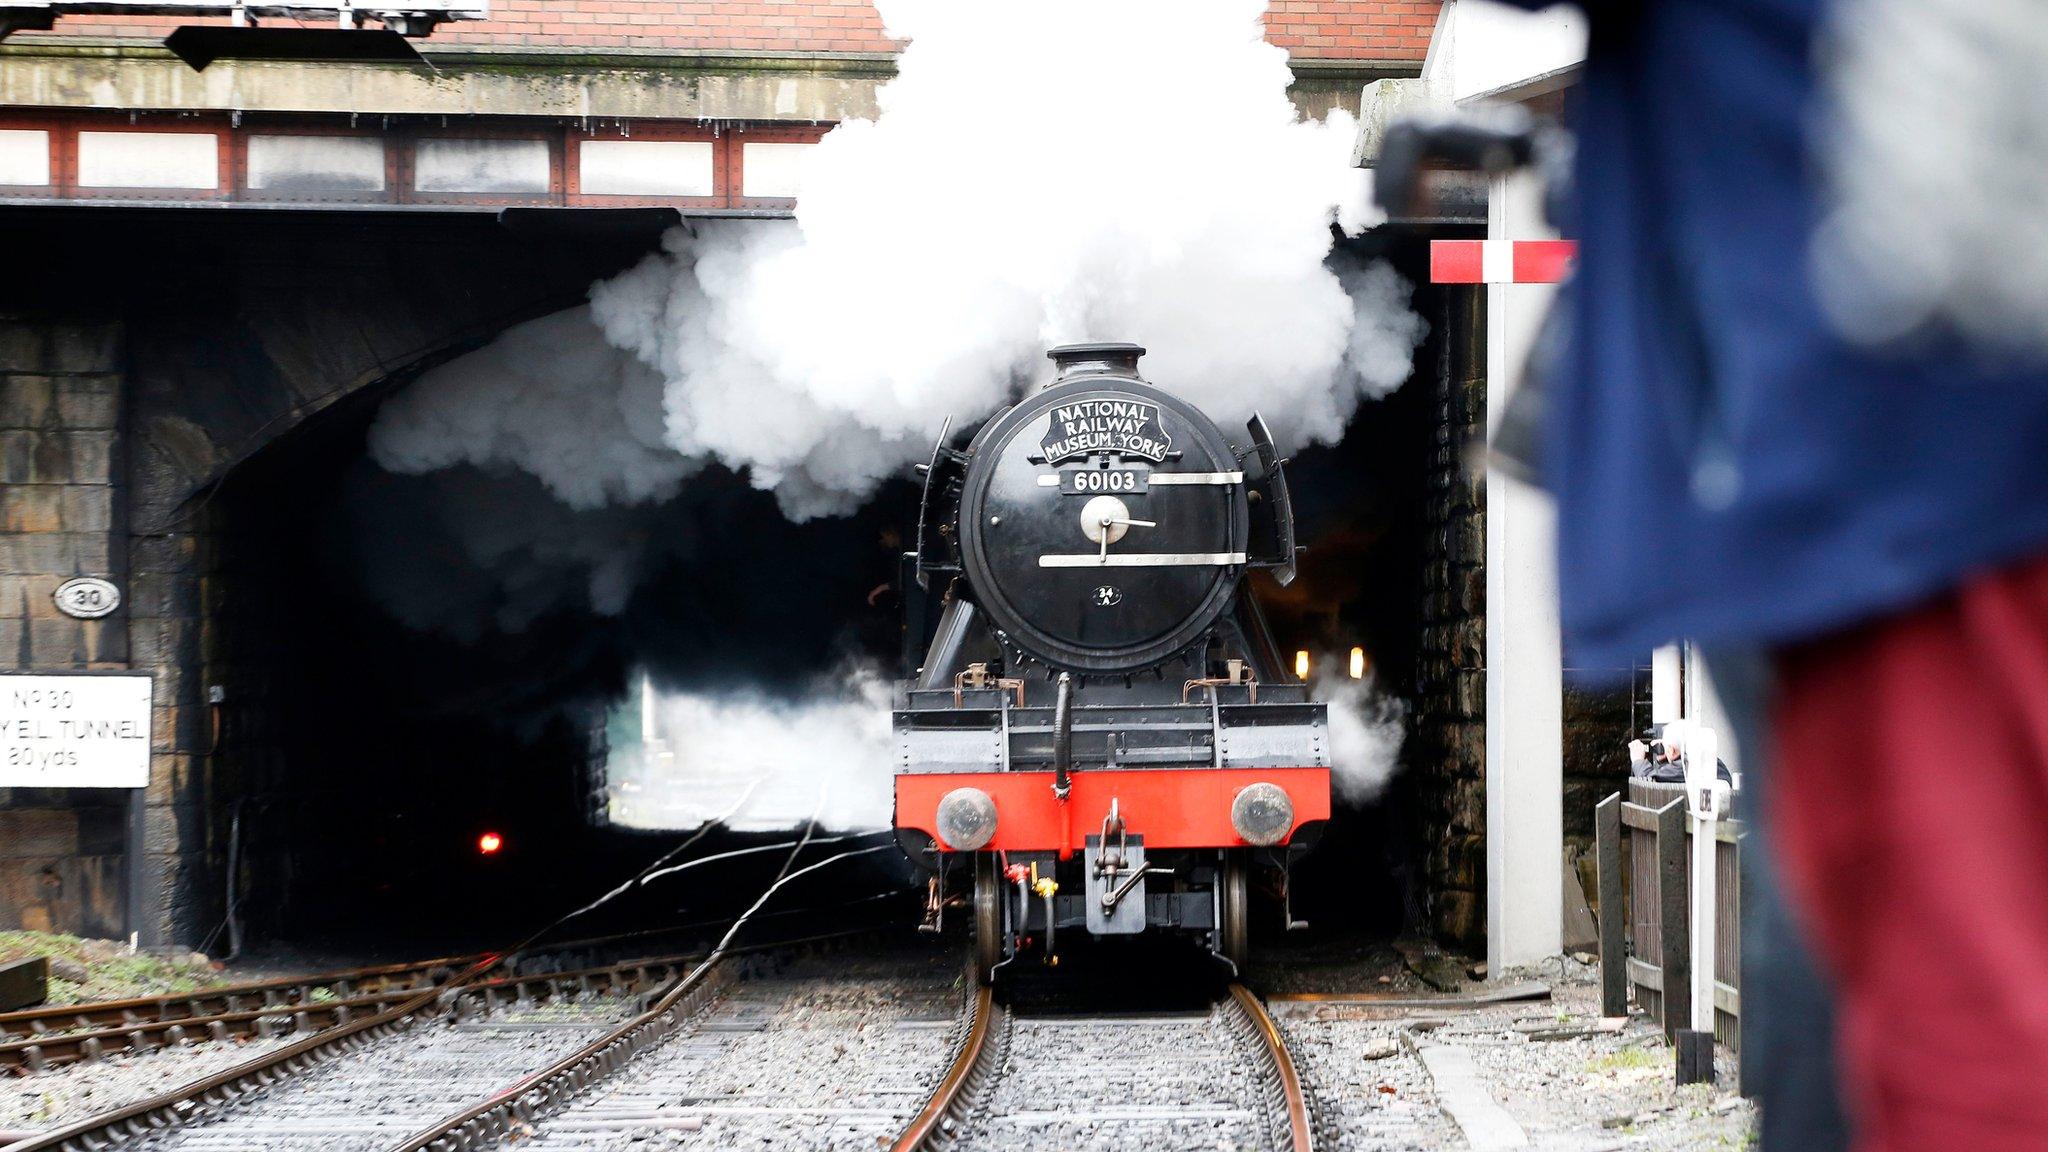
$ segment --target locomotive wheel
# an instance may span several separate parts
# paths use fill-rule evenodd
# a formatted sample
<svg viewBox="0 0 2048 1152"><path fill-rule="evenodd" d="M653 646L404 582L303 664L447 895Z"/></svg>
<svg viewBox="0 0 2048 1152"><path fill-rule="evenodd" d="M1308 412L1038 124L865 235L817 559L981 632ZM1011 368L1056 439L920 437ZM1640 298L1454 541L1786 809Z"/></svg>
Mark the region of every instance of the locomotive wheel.
<svg viewBox="0 0 2048 1152"><path fill-rule="evenodd" d="M1217 937L1217 952L1241 970L1248 962L1249 942L1248 882L1249 862L1242 850L1225 850L1218 882L1221 886L1219 904L1220 922Z"/></svg>
<svg viewBox="0 0 2048 1152"><path fill-rule="evenodd" d="M1002 911L1005 892L995 853L980 853L975 856L973 873L974 955L977 981L984 985L993 983L993 970L1003 959Z"/></svg>

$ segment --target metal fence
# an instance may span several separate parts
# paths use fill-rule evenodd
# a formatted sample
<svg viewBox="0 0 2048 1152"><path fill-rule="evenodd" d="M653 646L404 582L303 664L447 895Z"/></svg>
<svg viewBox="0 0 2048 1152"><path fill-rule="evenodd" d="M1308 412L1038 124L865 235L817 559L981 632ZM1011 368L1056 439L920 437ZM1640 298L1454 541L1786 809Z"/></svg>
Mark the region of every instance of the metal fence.
<svg viewBox="0 0 2048 1152"><path fill-rule="evenodd" d="M1690 827L1682 785L1630 780L1627 795L1613 793L1595 808L1603 1013L1625 1015L1631 995L1642 1010L1662 1023L1667 1035L1691 1026ZM1730 803L1716 826L1715 1030L1717 1043L1740 1050L1740 844L1745 830Z"/></svg>

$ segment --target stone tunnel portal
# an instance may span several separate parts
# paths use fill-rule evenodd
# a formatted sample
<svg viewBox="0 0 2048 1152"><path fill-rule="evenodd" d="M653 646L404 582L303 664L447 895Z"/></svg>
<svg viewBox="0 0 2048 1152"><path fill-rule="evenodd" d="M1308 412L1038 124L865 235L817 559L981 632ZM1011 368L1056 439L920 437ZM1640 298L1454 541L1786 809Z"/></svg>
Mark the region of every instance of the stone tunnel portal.
<svg viewBox="0 0 2048 1152"><path fill-rule="evenodd" d="M233 899L236 928L258 939L343 942L407 926L419 945L488 946L505 926L615 883L674 839L604 824L605 713L649 666L681 682L787 686L850 653L901 646L875 610L917 495L906 480L852 517L793 527L740 477L713 469L693 481L692 499L648 510L629 532L727 540L716 564L676 555L643 571L622 613L552 605L509 627L462 635L404 624L378 582L451 586L481 578L435 519L481 507L533 526L534 486L473 470L452 502L444 478L391 476L365 456L378 406L430 369L477 349L507 327L578 306L591 283L634 263L658 237L658 220L597 225L565 214L538 228L508 228L492 217L55 210L32 212L38 282L8 301L10 435L34 451L9 457L10 483L55 493L50 510L9 508L9 583L26 616L5 636L14 667L136 667L156 676L155 754L146 817L147 935L168 943L217 940ZM1429 932L1470 944L1482 930L1483 810L1477 652L1483 649L1482 490L1457 476L1451 445L1474 425L1484 388L1463 300L1423 287L1414 301L1432 326L1407 387L1364 406L1341 444L1301 451L1292 467L1308 553L1294 587L1263 589L1283 645L1336 664L1359 646L1382 691L1408 703L1394 718L1401 769L1372 801L1348 805L1297 880L1294 912L1329 931ZM21 834L0 852L0 913L16 923L122 935L123 810L88 794L15 791L5 816ZM81 623L30 610L57 578L102 567L132 592L115 617ZM1392 237L1376 247L1418 282L1421 245ZM888 875L851 878L848 891L887 888ZM504 837L499 853L477 851L485 831Z"/></svg>

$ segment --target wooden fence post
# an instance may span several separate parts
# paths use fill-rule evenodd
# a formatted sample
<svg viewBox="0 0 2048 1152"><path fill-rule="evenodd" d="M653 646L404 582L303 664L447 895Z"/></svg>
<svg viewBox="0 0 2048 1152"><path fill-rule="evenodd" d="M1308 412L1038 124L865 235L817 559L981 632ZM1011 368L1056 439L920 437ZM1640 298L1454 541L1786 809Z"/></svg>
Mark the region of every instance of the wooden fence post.
<svg viewBox="0 0 2048 1152"><path fill-rule="evenodd" d="M1667 1036L1675 1039L1678 1030L1690 1028L1690 937L1689 892L1687 883L1688 849L1686 802L1682 795L1657 811L1657 853L1662 935L1661 971L1663 1022Z"/></svg>
<svg viewBox="0 0 2048 1152"><path fill-rule="evenodd" d="M1628 915L1622 891L1622 796L1616 793L1600 801L1595 810L1597 874L1597 896L1599 904L1599 937L1603 1015L1610 1018L1628 1015L1628 975L1626 969L1625 926Z"/></svg>

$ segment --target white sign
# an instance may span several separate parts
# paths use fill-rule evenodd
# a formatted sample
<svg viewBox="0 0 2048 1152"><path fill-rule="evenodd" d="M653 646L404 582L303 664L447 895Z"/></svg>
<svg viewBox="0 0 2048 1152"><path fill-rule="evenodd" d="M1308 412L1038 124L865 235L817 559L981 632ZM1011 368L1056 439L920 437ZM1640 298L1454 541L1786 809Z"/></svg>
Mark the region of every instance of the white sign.
<svg viewBox="0 0 2048 1152"><path fill-rule="evenodd" d="M0 787L67 787L146 788L149 774L152 679L145 675L0 675Z"/></svg>
<svg viewBox="0 0 2048 1152"><path fill-rule="evenodd" d="M107 580L91 577L78 577L65 582L54 591L54 600L59 610L76 618L93 619L110 615L120 604L119 588Z"/></svg>

